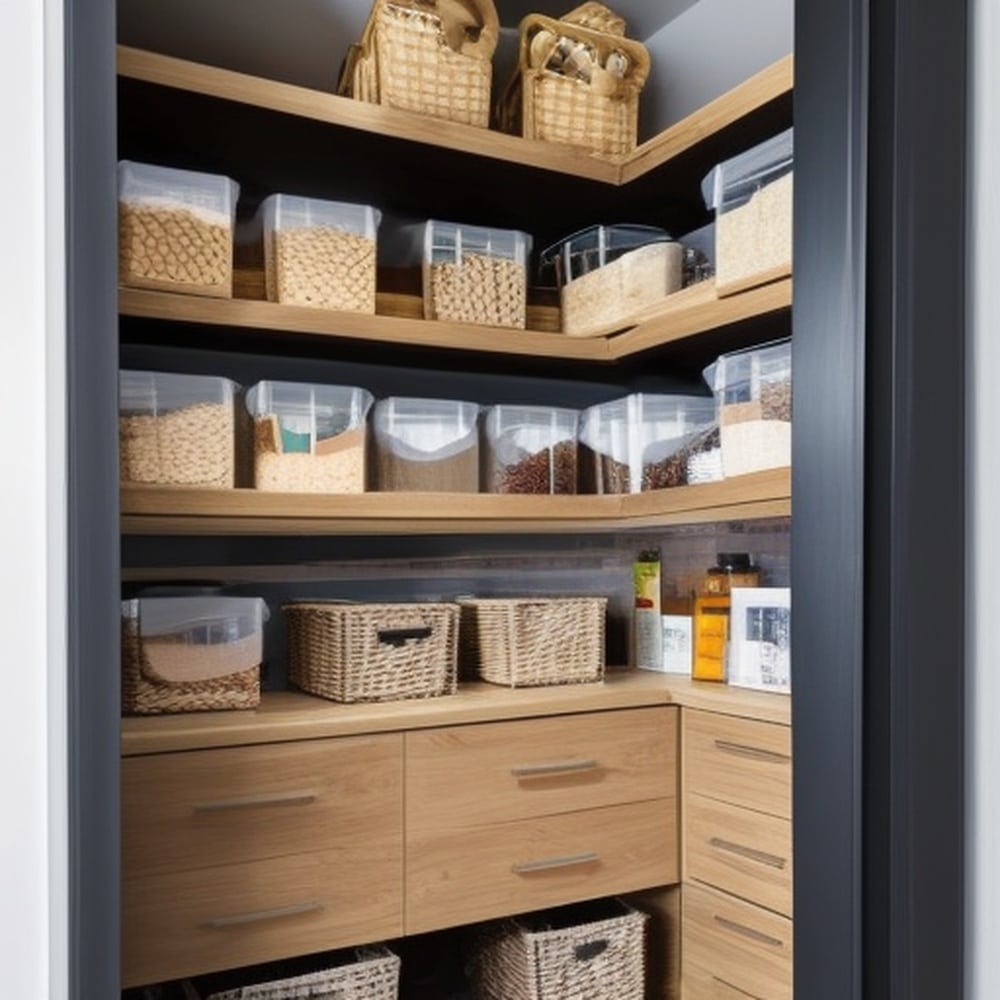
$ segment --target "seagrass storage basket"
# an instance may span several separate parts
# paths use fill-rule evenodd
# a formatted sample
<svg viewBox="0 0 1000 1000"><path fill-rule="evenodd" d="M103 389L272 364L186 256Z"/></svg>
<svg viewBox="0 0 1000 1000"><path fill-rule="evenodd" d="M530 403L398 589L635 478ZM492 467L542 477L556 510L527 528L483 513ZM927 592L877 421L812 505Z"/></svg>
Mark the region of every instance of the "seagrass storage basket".
<svg viewBox="0 0 1000 1000"><path fill-rule="evenodd" d="M360 41L348 49L337 92L349 97L482 127L488 126L493 57L499 38L499 20L492 0L376 0Z"/></svg>
<svg viewBox="0 0 1000 1000"><path fill-rule="evenodd" d="M644 1000L646 915L617 900L604 900L523 916L487 926L474 949L471 964L475 1000L589 1000L597 997L618 1000Z"/></svg>
<svg viewBox="0 0 1000 1000"><path fill-rule="evenodd" d="M446 603L381 603L295 602L284 607L288 631L288 672L290 681L304 691L339 702L372 702L435 697L455 693L457 682L458 605Z"/></svg>
<svg viewBox="0 0 1000 1000"><path fill-rule="evenodd" d="M523 687L595 682L603 680L605 665L605 626L607 598L599 597L540 598L515 598L464 599L460 602L463 661L484 681L510 687Z"/></svg>
<svg viewBox="0 0 1000 1000"><path fill-rule="evenodd" d="M598 155L614 158L631 152L637 145L639 95L650 72L650 58L643 44L625 37L625 21L599 2L587 2L558 20L539 14L530 14L521 21L518 66L498 105L496 118L499 129L528 138L583 147Z"/></svg>

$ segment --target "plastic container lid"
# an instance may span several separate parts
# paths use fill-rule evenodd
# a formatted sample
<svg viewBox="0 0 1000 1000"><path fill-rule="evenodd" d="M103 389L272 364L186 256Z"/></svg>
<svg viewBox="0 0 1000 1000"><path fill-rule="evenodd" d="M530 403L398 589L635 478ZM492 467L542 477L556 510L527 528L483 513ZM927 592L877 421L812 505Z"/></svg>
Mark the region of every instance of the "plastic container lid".
<svg viewBox="0 0 1000 1000"><path fill-rule="evenodd" d="M758 398L760 383L785 381L791 379L791 339L785 339L760 346L722 355L704 370L703 379L723 403L747 402Z"/></svg>
<svg viewBox="0 0 1000 1000"><path fill-rule="evenodd" d="M547 279L551 274L560 286L601 267L634 250L654 243L673 242L672 236L667 231L657 227L634 224L596 225L579 231L543 251L540 258L539 271Z"/></svg>
<svg viewBox="0 0 1000 1000"><path fill-rule="evenodd" d="M793 162L793 137L794 129L790 129L716 166L702 181L702 192L706 205L710 210L725 211L745 202L759 189L792 170Z"/></svg>
<svg viewBox="0 0 1000 1000"><path fill-rule="evenodd" d="M380 211L368 205L311 198L278 193L265 198L257 211L265 231L295 227L326 227L354 233L374 239L382 217Z"/></svg>
<svg viewBox="0 0 1000 1000"><path fill-rule="evenodd" d="M435 459L458 453L478 441L477 426L479 407L476 403L449 400L402 397L389 397L376 402L373 413L373 426L377 438L389 441L396 451L404 450L413 453L410 457Z"/></svg>
<svg viewBox="0 0 1000 1000"><path fill-rule="evenodd" d="M121 413L157 414L170 412L194 405L208 403L231 403L238 387L236 383L222 377L127 370L121 370L119 374L119 409Z"/></svg>
<svg viewBox="0 0 1000 1000"><path fill-rule="evenodd" d="M118 163L118 184L119 200L163 205L178 202L205 212L224 215L226 223L231 226L240 189L239 184L226 176L185 170L123 160Z"/></svg>
<svg viewBox="0 0 1000 1000"><path fill-rule="evenodd" d="M246 395L246 408L253 417L277 416L280 427L284 452L311 451L315 441L331 438L362 425L373 402L373 395L363 388L274 381L261 381L249 389Z"/></svg>
<svg viewBox="0 0 1000 1000"><path fill-rule="evenodd" d="M192 645L214 645L236 641L259 632L268 617L267 604L259 597L242 597L193 596L189 597L140 597L122 603L123 616L137 620L141 638L171 637Z"/></svg>

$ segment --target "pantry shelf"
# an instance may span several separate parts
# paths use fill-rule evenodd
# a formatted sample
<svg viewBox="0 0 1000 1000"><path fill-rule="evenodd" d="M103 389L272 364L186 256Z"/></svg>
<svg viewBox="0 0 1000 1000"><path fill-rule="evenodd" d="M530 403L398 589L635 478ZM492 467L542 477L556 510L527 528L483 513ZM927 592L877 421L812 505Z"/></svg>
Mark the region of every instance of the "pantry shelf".
<svg viewBox="0 0 1000 1000"><path fill-rule="evenodd" d="M437 493L371 493L350 495L288 494L241 489L232 490L123 486L121 494L121 528L125 534L203 535L363 534L380 535L423 535L539 533L594 531L790 516L790 471L785 467L717 482L622 496L543 496Z"/></svg>

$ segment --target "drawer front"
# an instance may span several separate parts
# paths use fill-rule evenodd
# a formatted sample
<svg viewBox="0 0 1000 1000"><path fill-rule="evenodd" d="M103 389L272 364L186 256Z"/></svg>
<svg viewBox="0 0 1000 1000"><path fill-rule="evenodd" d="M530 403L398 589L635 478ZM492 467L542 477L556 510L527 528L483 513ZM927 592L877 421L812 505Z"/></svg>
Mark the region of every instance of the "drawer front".
<svg viewBox="0 0 1000 1000"><path fill-rule="evenodd" d="M791 819L791 732L789 727L685 709L683 759L685 790L787 819Z"/></svg>
<svg viewBox="0 0 1000 1000"><path fill-rule="evenodd" d="M792 838L790 821L688 793L685 799L685 879L705 883L789 917L792 913Z"/></svg>
<svg viewBox="0 0 1000 1000"><path fill-rule="evenodd" d="M761 1000L792 1000L792 924L790 920L708 888L684 884L682 901L682 978L686 1000L705 997L714 1000L731 996L747 996Z"/></svg>
<svg viewBox="0 0 1000 1000"><path fill-rule="evenodd" d="M195 871L128 879L123 882L123 986L137 985L398 936L402 933L401 845L386 838L361 839L355 847Z"/></svg>
<svg viewBox="0 0 1000 1000"><path fill-rule="evenodd" d="M508 821L676 796L677 709L664 706L559 717L462 726L408 733L406 737L407 825L410 831L447 833L459 828L473 828Z"/></svg>
<svg viewBox="0 0 1000 1000"><path fill-rule="evenodd" d="M354 737L125 758L122 762L122 852L124 877L161 872L187 871L310 851L363 841L374 829L401 837L402 809L402 736L397 734L373 737Z"/></svg>
<svg viewBox="0 0 1000 1000"><path fill-rule="evenodd" d="M602 896L671 884L678 880L677 813L673 799L648 802L526 820L453 832L408 836L406 854L406 932L410 934Z"/></svg>

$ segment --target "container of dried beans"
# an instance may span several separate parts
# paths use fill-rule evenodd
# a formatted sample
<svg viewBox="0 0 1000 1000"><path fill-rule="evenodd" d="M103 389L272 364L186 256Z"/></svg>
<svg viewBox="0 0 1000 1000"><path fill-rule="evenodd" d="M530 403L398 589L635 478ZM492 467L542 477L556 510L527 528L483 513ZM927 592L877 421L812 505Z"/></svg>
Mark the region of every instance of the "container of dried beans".
<svg viewBox="0 0 1000 1000"><path fill-rule="evenodd" d="M768 469L790 466L791 460L792 376L790 340L783 340L752 349L723 355L705 370L704 377L716 396L721 443L722 468L726 478Z"/></svg>
<svg viewBox="0 0 1000 1000"><path fill-rule="evenodd" d="M483 422L484 442L484 489L491 493L575 494L577 485L577 442L578 414L577 410L542 406L496 405L488 410Z"/></svg>
<svg viewBox="0 0 1000 1000"><path fill-rule="evenodd" d="M235 383L220 377L126 370L119 373L119 429L120 483L131 484L231 488L235 485Z"/></svg>
<svg viewBox="0 0 1000 1000"><path fill-rule="evenodd" d="M254 422L254 486L260 490L278 492L312 492L336 494L362 493L366 486L366 418L374 397L366 390L358 387L263 381L248 390L246 404Z"/></svg>
<svg viewBox="0 0 1000 1000"><path fill-rule="evenodd" d="M792 270L793 129L790 129L744 153L718 165L704 179L702 187L706 205L716 216L716 285L719 296L731 294L790 275Z"/></svg>
<svg viewBox="0 0 1000 1000"><path fill-rule="evenodd" d="M127 286L228 298L232 295L233 228L239 185L228 177L121 160L118 167L119 249L119 283Z"/></svg>
<svg viewBox="0 0 1000 1000"><path fill-rule="evenodd" d="M580 445L580 472L582 492L613 494L630 493L715 481L722 477L722 468L714 399L706 396L639 393L588 408L581 416Z"/></svg>

